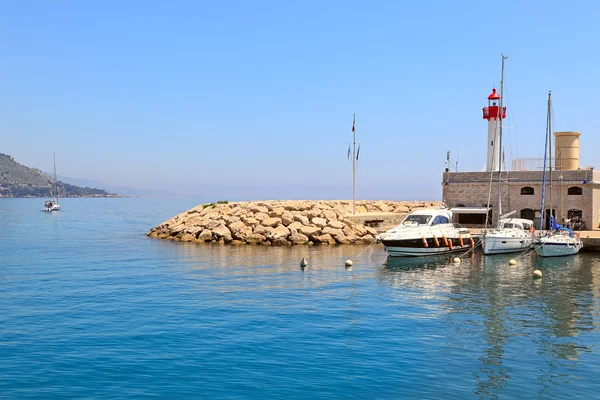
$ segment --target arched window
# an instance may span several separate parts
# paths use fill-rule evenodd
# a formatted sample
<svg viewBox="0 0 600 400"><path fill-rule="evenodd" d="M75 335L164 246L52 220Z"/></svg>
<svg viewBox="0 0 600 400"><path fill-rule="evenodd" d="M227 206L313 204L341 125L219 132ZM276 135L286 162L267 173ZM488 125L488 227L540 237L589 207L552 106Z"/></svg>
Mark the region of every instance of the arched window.
<svg viewBox="0 0 600 400"><path fill-rule="evenodd" d="M582 195L582 191L583 191L581 187L577 187L573 186L575 187L569 187L568 190L568 195Z"/></svg>
<svg viewBox="0 0 600 400"><path fill-rule="evenodd" d="M447 217L443 216L436 216L433 222L432 221L432 225L447 224L449 223L449 221Z"/></svg>
<svg viewBox="0 0 600 400"><path fill-rule="evenodd" d="M534 188L532 187L525 187L521 188L521 195L534 195Z"/></svg>
<svg viewBox="0 0 600 400"><path fill-rule="evenodd" d="M521 210L520 215L521 218L530 220L534 221L535 219L535 212L533 209L527 208Z"/></svg>

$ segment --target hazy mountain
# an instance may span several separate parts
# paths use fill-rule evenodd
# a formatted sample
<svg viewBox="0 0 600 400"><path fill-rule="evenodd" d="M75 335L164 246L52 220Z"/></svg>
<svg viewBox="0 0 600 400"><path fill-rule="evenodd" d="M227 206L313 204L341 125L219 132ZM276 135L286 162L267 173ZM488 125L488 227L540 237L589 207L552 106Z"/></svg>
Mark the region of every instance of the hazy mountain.
<svg viewBox="0 0 600 400"><path fill-rule="evenodd" d="M49 197L53 195L55 188L53 179L47 174L35 168L30 168L23 165L14 160L11 156L0 153L0 197ZM81 187L68 183L59 180L58 185L58 192L61 197L99 197L116 196L109 193L105 190L88 187Z"/></svg>
<svg viewBox="0 0 600 400"><path fill-rule="evenodd" d="M117 193L121 196L140 197L171 197L176 195L171 192L160 190L139 188L109 184L101 181L82 178L75 178L58 175L58 180L75 185L89 187L95 187L100 188L112 193Z"/></svg>

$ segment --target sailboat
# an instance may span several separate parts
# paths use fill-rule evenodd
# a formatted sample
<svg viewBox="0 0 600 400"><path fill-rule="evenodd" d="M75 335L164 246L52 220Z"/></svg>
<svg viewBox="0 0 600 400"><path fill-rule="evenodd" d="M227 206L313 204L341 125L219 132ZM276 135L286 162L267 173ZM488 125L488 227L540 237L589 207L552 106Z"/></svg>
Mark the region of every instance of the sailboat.
<svg viewBox="0 0 600 400"><path fill-rule="evenodd" d="M44 204L44 211L52 212L55 211L60 211L60 205L58 199L58 183L56 171L56 158L54 153L54 172L55 194L55 199L53 200L46 200Z"/></svg>
<svg viewBox="0 0 600 400"><path fill-rule="evenodd" d="M496 227L490 230L486 230L482 233L481 240L483 253L487 255L494 254L501 254L522 251L530 248L534 240L532 230L534 222L530 220L510 217L516 212L516 210L501 216L501 179L502 163L499 159L498 166L498 213L499 217ZM495 95L499 101L499 107L497 107L498 131L498 139L494 142L498 143L500 149L502 149L502 123L504 108L502 105L503 99L504 71L504 62L507 57L502 54L502 70L501 77L500 96ZM490 196L491 194L491 181L490 179ZM490 106L490 112L493 112Z"/></svg>
<svg viewBox="0 0 600 400"><path fill-rule="evenodd" d="M546 176L546 157L549 152L549 171L550 189L549 193L550 201L550 212L548 228L539 238L535 245L535 250L537 254L544 257L573 255L579 252L583 246L581 240L571 230L556 223L553 211L552 194L552 122L551 114L552 110L551 96L551 92L548 93L548 108L546 146L545 151L542 190L540 228L542 232L544 220L544 208Z"/></svg>

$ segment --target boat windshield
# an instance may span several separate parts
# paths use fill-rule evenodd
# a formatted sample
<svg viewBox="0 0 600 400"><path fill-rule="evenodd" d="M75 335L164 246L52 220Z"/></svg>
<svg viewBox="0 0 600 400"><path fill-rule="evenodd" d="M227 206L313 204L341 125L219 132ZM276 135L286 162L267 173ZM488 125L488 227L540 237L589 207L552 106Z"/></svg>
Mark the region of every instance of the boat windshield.
<svg viewBox="0 0 600 400"><path fill-rule="evenodd" d="M406 217L406 218L402 223L402 225L427 225L431 218L431 216L429 215L410 215Z"/></svg>

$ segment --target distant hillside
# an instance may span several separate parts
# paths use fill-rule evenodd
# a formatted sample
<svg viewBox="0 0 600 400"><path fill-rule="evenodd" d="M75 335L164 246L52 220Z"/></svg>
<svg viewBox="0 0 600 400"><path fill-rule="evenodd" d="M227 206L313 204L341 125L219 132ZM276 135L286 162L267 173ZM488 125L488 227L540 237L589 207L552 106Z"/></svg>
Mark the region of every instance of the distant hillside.
<svg viewBox="0 0 600 400"><path fill-rule="evenodd" d="M27 167L16 162L11 156L0 153L0 197L49 197L53 195L54 191L54 183L52 178L38 169ZM117 195L109 193L105 190L86 187L80 187L59 181L58 185L59 197L116 197Z"/></svg>

